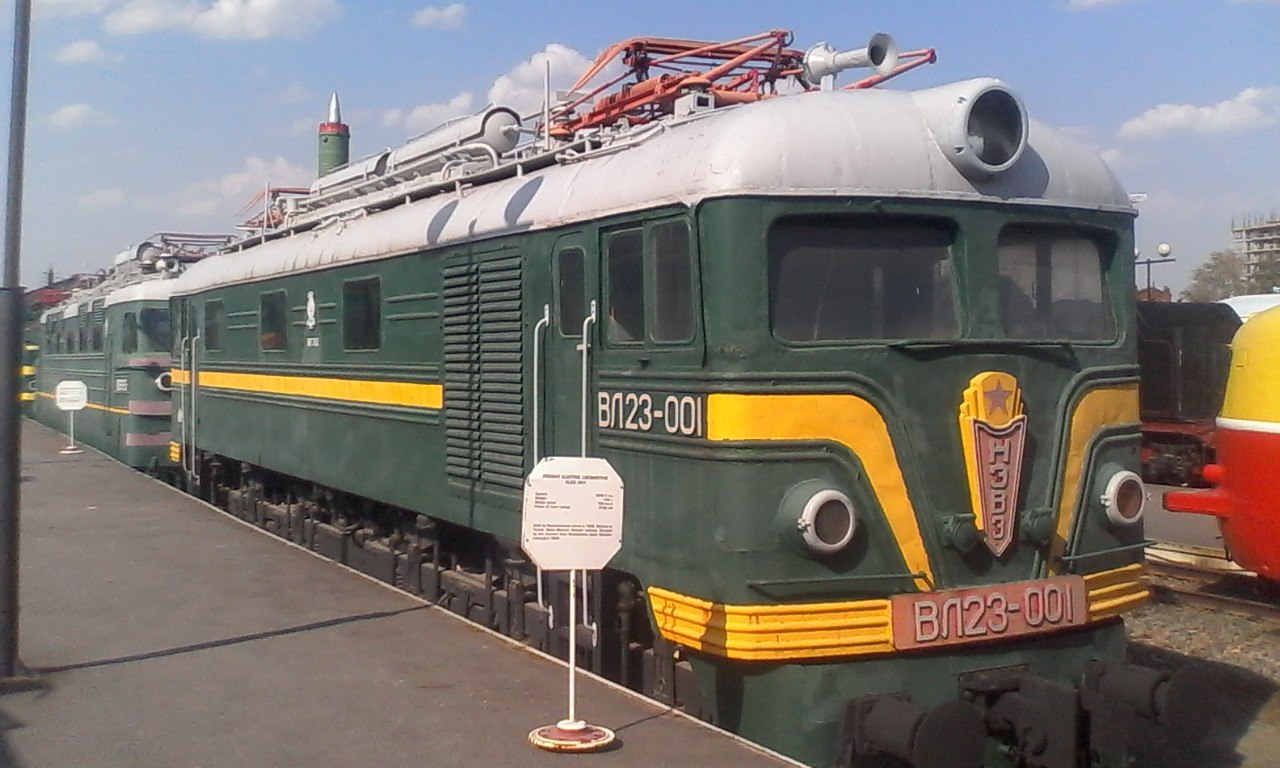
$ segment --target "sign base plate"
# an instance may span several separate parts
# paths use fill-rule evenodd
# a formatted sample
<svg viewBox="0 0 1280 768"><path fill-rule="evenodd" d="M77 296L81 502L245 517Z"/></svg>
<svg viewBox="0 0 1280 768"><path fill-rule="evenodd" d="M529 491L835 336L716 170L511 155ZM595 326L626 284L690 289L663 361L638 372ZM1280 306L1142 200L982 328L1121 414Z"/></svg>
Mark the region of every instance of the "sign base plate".
<svg viewBox="0 0 1280 768"><path fill-rule="evenodd" d="M73 446L67 446L59 450L59 454L64 455L70 455L79 454L83 453L83 449Z"/></svg>
<svg viewBox="0 0 1280 768"><path fill-rule="evenodd" d="M582 722L561 721L553 725L543 726L530 731L528 739L532 745L542 750L561 752L594 752L604 750L614 743L616 736L612 730Z"/></svg>

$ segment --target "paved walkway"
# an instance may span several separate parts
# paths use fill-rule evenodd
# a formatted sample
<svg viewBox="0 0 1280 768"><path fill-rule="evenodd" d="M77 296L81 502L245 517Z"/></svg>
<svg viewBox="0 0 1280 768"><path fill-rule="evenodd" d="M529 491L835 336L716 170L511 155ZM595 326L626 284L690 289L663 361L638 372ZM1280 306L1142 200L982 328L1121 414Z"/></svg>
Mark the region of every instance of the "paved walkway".
<svg viewBox="0 0 1280 768"><path fill-rule="evenodd" d="M43 687L0 696L0 766L94 766L236 768L359 766L565 767L726 766L749 768L783 765L784 761L591 679L580 678L579 709L591 722L618 730L621 747L609 753L574 757L537 751L526 743L528 730L564 717L566 675L561 666L242 524L91 451L71 458L57 455L66 439L29 421L24 425L21 658Z"/></svg>

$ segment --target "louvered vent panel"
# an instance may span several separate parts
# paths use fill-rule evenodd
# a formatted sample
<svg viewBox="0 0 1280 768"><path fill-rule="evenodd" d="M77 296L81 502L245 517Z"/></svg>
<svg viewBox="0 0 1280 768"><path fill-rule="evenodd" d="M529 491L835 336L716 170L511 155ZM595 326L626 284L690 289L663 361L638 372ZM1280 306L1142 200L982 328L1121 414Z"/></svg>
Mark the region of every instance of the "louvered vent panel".
<svg viewBox="0 0 1280 768"><path fill-rule="evenodd" d="M444 275L444 304L446 463L450 480L479 489L521 491L524 475L524 442L521 304L521 257L511 256L471 264L446 267Z"/></svg>
<svg viewBox="0 0 1280 768"><path fill-rule="evenodd" d="M478 295L477 286L477 271L472 264L461 263L445 266L443 274L443 302L444 396L446 432L446 468L449 479L470 488L476 479L476 442L478 426L474 392L478 375L478 336L476 324Z"/></svg>

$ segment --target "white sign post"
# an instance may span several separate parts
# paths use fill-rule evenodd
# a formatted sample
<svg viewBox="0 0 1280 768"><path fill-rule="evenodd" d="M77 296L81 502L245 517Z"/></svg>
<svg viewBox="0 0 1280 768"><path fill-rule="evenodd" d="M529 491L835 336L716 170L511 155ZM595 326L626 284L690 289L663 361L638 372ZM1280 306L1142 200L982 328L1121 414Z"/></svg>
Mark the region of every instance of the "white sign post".
<svg viewBox="0 0 1280 768"><path fill-rule="evenodd" d="M576 660L577 586L578 571L601 570L621 548L623 513L623 481L605 459L589 457L548 457L540 461L526 479L523 498L522 547L543 571L569 571L569 665L568 716L554 725L540 727L529 733L530 742L543 750L581 752L599 750L611 743L616 736L609 729L588 724L576 716Z"/></svg>
<svg viewBox="0 0 1280 768"><path fill-rule="evenodd" d="M59 409L69 413L69 444L58 452L65 455L82 453L82 449L78 448L75 443L74 424L74 417L76 412L85 408L88 402L87 395L87 387L84 382L76 380L66 380L57 384L55 390L55 403Z"/></svg>

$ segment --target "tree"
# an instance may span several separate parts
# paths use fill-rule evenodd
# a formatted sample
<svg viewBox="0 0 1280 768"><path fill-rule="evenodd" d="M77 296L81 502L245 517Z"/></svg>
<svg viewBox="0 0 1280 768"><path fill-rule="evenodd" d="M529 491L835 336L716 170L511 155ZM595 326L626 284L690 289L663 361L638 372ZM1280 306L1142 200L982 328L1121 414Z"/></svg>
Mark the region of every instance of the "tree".
<svg viewBox="0 0 1280 768"><path fill-rule="evenodd" d="M1211 252L1207 260L1193 271L1190 284L1180 294L1181 300L1197 302L1209 302L1252 292L1246 264L1241 256L1232 250Z"/></svg>

